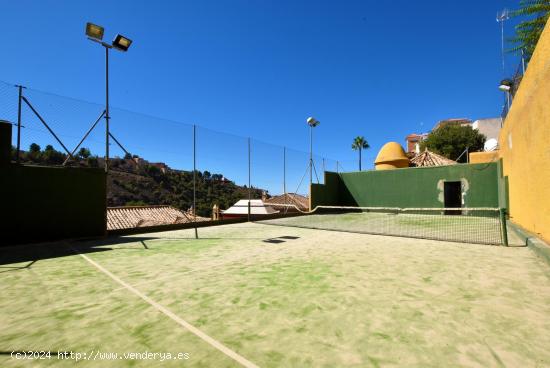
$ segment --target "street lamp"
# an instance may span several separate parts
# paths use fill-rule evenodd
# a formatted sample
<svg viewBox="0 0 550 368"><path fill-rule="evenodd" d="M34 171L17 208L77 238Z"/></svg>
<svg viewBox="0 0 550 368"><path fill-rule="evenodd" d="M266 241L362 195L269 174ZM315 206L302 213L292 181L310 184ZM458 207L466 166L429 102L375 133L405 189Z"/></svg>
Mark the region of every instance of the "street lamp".
<svg viewBox="0 0 550 368"><path fill-rule="evenodd" d="M311 199L312 189L311 191L312 185L313 161L313 128L317 127L320 123L319 121L312 117L308 117L310 118L307 118L307 124L309 125L310 129L310 160L309 164L310 172L309 194L310 210L311 211L311 203L312 197Z"/></svg>
<svg viewBox="0 0 550 368"><path fill-rule="evenodd" d="M110 137L109 128L110 117L109 108L109 50L113 48L124 52L128 50L132 42L130 39L119 34L117 34L111 44L102 41L104 34L104 27L88 22L86 25L86 34L88 39L99 44L105 48L106 92L105 114L106 126L106 141L105 164L105 171L108 172L109 166L109 135Z"/></svg>

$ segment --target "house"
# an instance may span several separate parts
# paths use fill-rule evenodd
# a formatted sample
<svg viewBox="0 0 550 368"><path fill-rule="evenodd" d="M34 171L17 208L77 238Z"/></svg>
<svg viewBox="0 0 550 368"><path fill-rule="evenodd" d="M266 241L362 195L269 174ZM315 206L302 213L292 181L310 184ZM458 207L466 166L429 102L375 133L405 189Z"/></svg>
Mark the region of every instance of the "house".
<svg viewBox="0 0 550 368"><path fill-rule="evenodd" d="M240 200L227 210L221 211L223 219L230 218L247 217L249 209L249 200L245 199L244 200ZM261 199L257 200L250 200L250 214L256 216L270 215L279 213L279 211L274 209L270 205L266 205Z"/></svg>
<svg viewBox="0 0 550 368"><path fill-rule="evenodd" d="M428 135L428 133L418 134L413 133L406 136L406 153L410 154L411 153L417 154L420 153L420 143L426 139Z"/></svg>
<svg viewBox="0 0 550 368"><path fill-rule="evenodd" d="M149 165L152 166L157 167L163 174L167 174L166 173L169 169L168 165L162 162L150 162Z"/></svg>
<svg viewBox="0 0 550 368"><path fill-rule="evenodd" d="M288 213L288 212L292 213L309 210L309 201L307 197L300 195L296 193L286 193L281 195L280 195L269 198L264 198L264 203L280 210L281 212Z"/></svg>
<svg viewBox="0 0 550 368"><path fill-rule="evenodd" d="M468 126L471 126L472 122L470 119L464 118L454 118L452 119L448 119L439 121L434 127L431 131L434 131L444 126L451 125Z"/></svg>
<svg viewBox="0 0 550 368"><path fill-rule="evenodd" d="M478 130L479 133L483 134L486 138L485 151L492 151L496 149L498 145L498 140L503 121L502 118L490 118L488 119L480 119L473 122L472 128Z"/></svg>

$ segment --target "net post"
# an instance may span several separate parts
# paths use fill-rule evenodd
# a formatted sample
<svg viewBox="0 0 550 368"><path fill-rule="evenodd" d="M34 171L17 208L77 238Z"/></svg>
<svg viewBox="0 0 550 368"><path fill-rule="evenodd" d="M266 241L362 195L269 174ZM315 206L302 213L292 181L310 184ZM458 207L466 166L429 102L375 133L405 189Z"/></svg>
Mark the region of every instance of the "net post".
<svg viewBox="0 0 550 368"><path fill-rule="evenodd" d="M503 245L508 247L509 245L507 232L506 215L506 210L503 208L499 208L499 217L501 225L501 233L502 241Z"/></svg>

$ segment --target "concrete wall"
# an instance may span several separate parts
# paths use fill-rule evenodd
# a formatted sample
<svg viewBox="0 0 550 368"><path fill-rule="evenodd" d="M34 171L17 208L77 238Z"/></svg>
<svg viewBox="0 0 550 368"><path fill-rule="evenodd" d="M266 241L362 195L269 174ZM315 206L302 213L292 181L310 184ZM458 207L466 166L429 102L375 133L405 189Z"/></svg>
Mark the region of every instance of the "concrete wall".
<svg viewBox="0 0 550 368"><path fill-rule="evenodd" d="M503 162L503 173L508 177L509 185L510 219L524 228L537 234L545 240L550 242L550 85L550 22L543 33L523 79L516 94L511 108L505 121L499 137L500 155Z"/></svg>
<svg viewBox="0 0 550 368"><path fill-rule="evenodd" d="M466 164L434 167L397 169L385 171L369 171L337 174L333 173L327 173L325 185L314 185L312 193L312 205L335 205L377 207L416 207L437 208L444 207L444 196L443 191L445 181L460 181L462 185L463 201L463 207L491 207L495 208L506 203L501 197L505 190L505 186L500 177L499 162L479 164Z"/></svg>
<svg viewBox="0 0 550 368"><path fill-rule="evenodd" d="M482 163L495 162L499 159L499 155L497 151L490 151L488 152L475 152L469 153L469 163L475 164L476 163Z"/></svg>
<svg viewBox="0 0 550 368"><path fill-rule="evenodd" d="M10 164L0 167L0 189L2 206L0 228L2 245L31 242L40 242L65 238L73 238L103 236L106 231L106 189L105 174L102 169L68 168L62 168L16 165Z"/></svg>

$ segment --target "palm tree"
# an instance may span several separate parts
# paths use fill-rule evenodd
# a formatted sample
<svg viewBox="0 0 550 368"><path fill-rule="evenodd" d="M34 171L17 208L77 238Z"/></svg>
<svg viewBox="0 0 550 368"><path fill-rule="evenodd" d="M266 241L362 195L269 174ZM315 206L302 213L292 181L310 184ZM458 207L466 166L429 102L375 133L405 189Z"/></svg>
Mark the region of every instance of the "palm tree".
<svg viewBox="0 0 550 368"><path fill-rule="evenodd" d="M361 166L362 162L362 157L361 159L362 150L370 148L370 147L367 141L363 136L357 136L354 140L352 145L352 149L354 150L358 150L359 152L359 171L363 170Z"/></svg>
<svg viewBox="0 0 550 368"><path fill-rule="evenodd" d="M514 52L516 51L523 50L527 59L530 59L534 51L541 34L550 15L550 0L521 0L519 9L512 12L511 15L515 17L520 16L534 16L532 19L526 20L520 23L516 26L516 36L509 40L515 45L510 51Z"/></svg>

